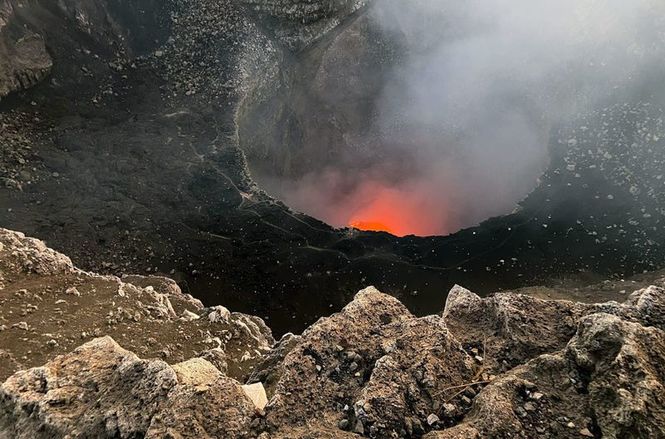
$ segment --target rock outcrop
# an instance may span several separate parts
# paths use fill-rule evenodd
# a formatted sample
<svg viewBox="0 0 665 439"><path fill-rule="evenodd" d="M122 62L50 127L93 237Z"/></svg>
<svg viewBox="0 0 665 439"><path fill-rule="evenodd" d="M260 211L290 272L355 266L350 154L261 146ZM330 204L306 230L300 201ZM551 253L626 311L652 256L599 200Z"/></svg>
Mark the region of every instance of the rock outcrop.
<svg viewBox="0 0 665 439"><path fill-rule="evenodd" d="M200 355L230 376L242 379L251 373L254 367L270 349L274 341L270 330L261 319L239 313L232 313L222 307L205 308L200 301L182 292L175 282L167 278L155 276L128 276L121 278L88 273L74 267L69 258L49 248L42 242L8 230L0 229L0 328L0 357L8 360L0 362L0 378L4 379L20 368L37 366L59 354L68 352L84 341L103 336L110 336L123 346L142 356L158 357L170 362L180 362Z"/></svg>
<svg viewBox="0 0 665 439"><path fill-rule="evenodd" d="M471 381L476 369L473 359L464 352L457 341L450 335L442 318L436 316L416 318L396 300L379 292L372 287L360 292L353 301L338 314L321 320L303 333L298 343L285 357L279 368L279 378L267 411L267 425L276 429L280 426L304 426L314 420L322 427L332 428L338 424L351 431L382 437L418 433L427 423L428 417L439 410L439 401L456 393L449 390L461 384Z"/></svg>
<svg viewBox="0 0 665 439"><path fill-rule="evenodd" d="M108 336L86 343L69 354L58 357L44 366L15 374L0 389L0 437L17 438L92 437L101 438L130 438L135 437L158 438L169 437L192 438L215 437L245 437L256 408L237 381L223 375L209 363L199 359L195 368L190 362L171 367L161 360L143 360L123 349Z"/></svg>
<svg viewBox="0 0 665 439"><path fill-rule="evenodd" d="M431 433L425 437L432 439L482 437L502 438L515 437L585 437L640 438L665 437L663 356L665 344L665 332L622 320L616 316L599 313L582 318L576 334L563 350L543 355L498 377L482 390L474 402L473 408L462 424L446 431Z"/></svg>
<svg viewBox="0 0 665 439"><path fill-rule="evenodd" d="M482 298L460 286L455 286L449 293L443 315L447 325L465 347L470 348L486 358L485 367L488 372L495 373L503 372L543 354L563 349L576 332L581 318L593 314L601 313L615 315L625 320L639 323L646 327L652 326L665 331L665 326L661 321L664 291L662 287L652 286L638 290L631 294L625 303L612 302L591 304L568 301L541 300L527 295L507 293L499 293L487 298Z"/></svg>
<svg viewBox="0 0 665 439"><path fill-rule="evenodd" d="M22 234L0 229L0 359L3 378L11 375L0 388L0 438L137 437L302 439L311 438L550 438L583 437L640 438L665 437L665 288L652 286L634 291L624 302L588 303L540 299L517 293L499 293L484 299L458 285L449 293L442 315L414 317L400 301L371 287L361 290L343 310L318 321L300 335L286 334L277 344L262 319L230 311L222 306L205 308L168 278L147 276L103 277L77 269L67 257ZM128 347L153 360L145 360L120 346Z"/></svg>
<svg viewBox="0 0 665 439"><path fill-rule="evenodd" d="M279 42L292 51L300 51L325 36L359 10L369 4L373 0L317 0L304 2L296 0L242 0L242 2L258 16L260 20Z"/></svg>
<svg viewBox="0 0 665 439"><path fill-rule="evenodd" d="M74 0L66 0L55 3L40 0L27 4L14 0L0 0L0 99L12 92L25 90L37 84L50 74L55 64L53 53L62 50L62 42L74 35L113 50L113 66L117 59L125 59L128 54L146 44L136 40L155 29L146 31L146 24L153 15L144 8L149 2L144 4L140 9L134 0L122 0L118 2L103 0L86 1ZM63 32L59 25L63 21L67 23L67 31ZM90 70L84 66L80 66L83 70L78 73L90 74ZM75 58L75 53L68 53L68 57ZM60 70L68 66L57 66ZM81 52L80 47L76 47L76 51ZM86 49L88 56L90 51Z"/></svg>
<svg viewBox="0 0 665 439"><path fill-rule="evenodd" d="M16 25L12 22L15 18L14 2L9 0L1 0L0 5L0 99L13 91L26 89L36 84L48 74L53 64L52 60L47 51L42 37L38 34Z"/></svg>

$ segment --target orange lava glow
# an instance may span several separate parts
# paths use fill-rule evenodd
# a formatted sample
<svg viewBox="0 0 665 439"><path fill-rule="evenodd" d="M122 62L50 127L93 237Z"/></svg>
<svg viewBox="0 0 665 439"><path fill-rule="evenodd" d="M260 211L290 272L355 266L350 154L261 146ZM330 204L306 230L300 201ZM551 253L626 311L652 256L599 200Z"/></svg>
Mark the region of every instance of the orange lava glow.
<svg viewBox="0 0 665 439"><path fill-rule="evenodd" d="M446 209L441 199L420 187L409 187L396 189L384 187L375 183L367 184L363 191L365 195L361 207L356 210L348 221L349 226L357 229L369 231L384 231L397 236L415 235L424 236L442 234L445 229Z"/></svg>
<svg viewBox="0 0 665 439"><path fill-rule="evenodd" d="M363 221L357 220L359 221L352 221L349 225L354 228L361 230L370 231L382 231L390 233L395 235L395 233L391 228L384 224L379 222L371 221Z"/></svg>

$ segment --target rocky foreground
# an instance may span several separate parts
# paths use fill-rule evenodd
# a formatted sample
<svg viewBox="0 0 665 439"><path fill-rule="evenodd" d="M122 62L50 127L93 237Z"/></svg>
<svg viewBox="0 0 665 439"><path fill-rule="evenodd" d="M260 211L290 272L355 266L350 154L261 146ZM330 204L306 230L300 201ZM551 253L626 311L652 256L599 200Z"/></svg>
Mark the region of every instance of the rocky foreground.
<svg viewBox="0 0 665 439"><path fill-rule="evenodd" d="M569 301L543 300L520 294L502 293L484 299L459 286L450 291L442 314L416 318L396 299L370 287L360 291L342 311L319 321L299 335L287 334L276 344L262 319L230 312L222 307L206 308L165 278L100 276L76 269L68 258L19 233L0 229L0 374L7 379L0 388L0 438L106 437L111 438L264 438L423 437L427 438L552 437L665 438L665 290L659 285L633 292L625 303L582 304Z"/></svg>

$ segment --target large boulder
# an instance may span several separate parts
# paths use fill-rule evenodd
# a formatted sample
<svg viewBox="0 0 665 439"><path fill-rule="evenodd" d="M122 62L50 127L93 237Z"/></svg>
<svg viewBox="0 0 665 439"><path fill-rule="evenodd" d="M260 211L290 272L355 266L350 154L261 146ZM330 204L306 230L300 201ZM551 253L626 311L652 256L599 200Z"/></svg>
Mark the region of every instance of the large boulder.
<svg viewBox="0 0 665 439"><path fill-rule="evenodd" d="M210 363L205 360L198 358L173 366L181 385L170 392L168 402L155 414L145 437L155 439L167 437L188 438L214 438L231 437L235 438L250 437L250 422L257 408L238 382L225 376Z"/></svg>
<svg viewBox="0 0 665 439"><path fill-rule="evenodd" d="M442 421L436 414L442 410L442 403L447 397L453 400L462 384L472 381L477 369L473 359L466 354L448 331L442 318L435 316L415 318L397 300L370 287L358 293L353 301L339 313L321 320L304 332L286 354L277 371L271 366L273 380L277 376L274 395L266 409L268 431L278 429L280 425L306 426L315 423L320 428L348 430L377 437L396 437L421 433Z"/></svg>
<svg viewBox="0 0 665 439"><path fill-rule="evenodd" d="M665 437L665 387L665 372L662 366L665 359L665 334L662 330L626 321L614 315L598 313L583 318L576 334L562 351L543 355L506 373L484 388L475 400L473 408L462 424L450 429L428 435L432 439L471 437L515 438L540 437L545 438L580 437L636 438Z"/></svg>
<svg viewBox="0 0 665 439"><path fill-rule="evenodd" d="M150 425L152 417L166 400L169 392L178 385L175 371L162 361L146 361L123 349L109 337L91 341L67 355L58 357L44 366L20 372L9 378L0 389L1 416L0 429L4 437L31 438L63 437L67 435L106 438L116 437L129 438L144 434Z"/></svg>
<svg viewBox="0 0 665 439"><path fill-rule="evenodd" d="M238 382L225 376L211 364L201 359L192 360L172 367L160 360L142 360L132 353L123 349L108 336L89 342L66 355L61 356L41 367L19 372L7 380L0 388L0 438L37 438L72 437L121 438L147 437L152 438L175 437L184 438L243 437L248 435L251 420L256 410L254 403L245 393Z"/></svg>
<svg viewBox="0 0 665 439"><path fill-rule="evenodd" d="M655 326L665 330L663 319L665 303L665 289L654 286L635 291L624 304L613 302L590 304L561 300L544 300L522 294L506 293L498 293L486 298L482 298L462 287L456 285L448 294L443 314L446 324L454 335L464 346L484 358L484 365L487 372L494 373L502 372L524 363L542 354L557 351L564 348L576 332L581 318L594 313L605 313L619 316L624 319L641 323L646 326Z"/></svg>
<svg viewBox="0 0 665 439"><path fill-rule="evenodd" d="M297 346L288 353L281 364L275 394L269 403L267 417L269 423L274 425L286 423L299 424L314 418L329 417L334 424L345 415L341 408L352 407L363 386L369 378L376 362L387 352L389 342L397 337L399 328L391 324L413 319L412 315L399 301L370 287L358 293L353 301L339 313L320 320L304 332Z"/></svg>

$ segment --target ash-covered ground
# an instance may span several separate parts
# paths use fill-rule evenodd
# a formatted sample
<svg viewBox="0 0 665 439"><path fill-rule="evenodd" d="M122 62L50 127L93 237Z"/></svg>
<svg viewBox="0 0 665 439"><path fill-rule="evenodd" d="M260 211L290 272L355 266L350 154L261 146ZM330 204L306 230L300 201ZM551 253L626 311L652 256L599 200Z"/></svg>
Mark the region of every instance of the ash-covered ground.
<svg viewBox="0 0 665 439"><path fill-rule="evenodd" d="M462 284L481 294L535 285L581 287L611 278L617 287L592 289L594 294L621 295L623 278L663 268L665 227L664 130L660 97L648 89L606 102L548 131L550 165L515 211L447 236L397 238L388 234L335 228L292 209L267 194L274 188L257 186L250 173L293 159L294 166L307 166L296 153L288 153L300 125L317 122L301 116L309 112L328 121L333 119L311 103L311 92L288 87L311 76L340 49L337 39L356 31L371 6L362 1L311 2L305 5L288 2L181 0L163 2L111 0L20 3L0 0L0 94L0 147L0 225L44 240L52 247L71 256L77 266L101 272L167 274L207 305L223 304L234 310L261 316L276 333L301 330L320 317L341 309L357 290L370 284L400 299L416 315L438 312L452 284ZM320 146L341 133L327 127ZM664 71L652 71L651 84L662 83ZM351 99L326 112L355 104ZM283 128L284 136L275 139L272 133Z"/></svg>

